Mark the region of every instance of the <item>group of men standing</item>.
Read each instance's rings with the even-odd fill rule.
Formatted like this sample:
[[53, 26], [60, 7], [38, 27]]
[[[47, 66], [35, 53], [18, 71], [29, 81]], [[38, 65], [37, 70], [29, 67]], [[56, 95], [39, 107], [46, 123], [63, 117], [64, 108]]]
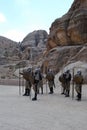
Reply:
[[[39, 87], [41, 88], [41, 92], [43, 94], [43, 81], [42, 81], [43, 76], [42, 75], [41, 71], [40, 71], [40, 68], [35, 69], [35, 72], [32, 71], [32, 69], [29, 69], [29, 71], [26, 72], [29, 74], [27, 76], [31, 76], [31, 78], [27, 78], [24, 75], [26, 75], [26, 73], [24, 74], [24, 73], [21, 73], [23, 75], [23, 77], [27, 81], [25, 82], [25, 93], [23, 94], [23, 96], [30, 96], [31, 88], [33, 86], [34, 92], [35, 92], [34, 96], [32, 99], [34, 101], [34, 100], [37, 100], [37, 95], [39, 93]], [[32, 79], [33, 79], [33, 80]], [[31, 80], [32, 80], [32, 81]], [[33, 81], [33, 82], [32, 82]]]
[[[34, 82], [33, 84], [34, 88], [33, 86], [34, 92], [34, 97], [32, 99], [33, 101], [37, 100], [37, 94], [39, 94], [39, 89], [41, 89], [41, 94], [43, 94], [43, 79], [44, 77], [42, 73], [41, 72], [40, 68], [36, 68], [34, 74], [32, 71], [33, 78], [34, 76]], [[59, 77], [59, 81], [60, 81], [62, 86], [62, 90], [61, 94], [63, 94], [66, 96], [64, 97], [69, 97], [70, 95], [70, 84], [72, 76], [71, 75], [70, 70], [65, 71], [67, 72], [62, 73]], [[75, 84], [75, 89], [77, 93], [77, 100], [80, 101], [81, 99], [82, 89], [83, 77], [80, 70], [79, 72], [78, 70], [77, 74], [72, 78], [74, 79], [72, 79]], [[55, 76], [52, 70], [50, 69], [48, 69], [48, 71], [45, 77], [46, 80], [46, 84], [48, 81], [49, 90], [49, 94], [53, 94], [54, 92], [54, 88], [56, 87], [55, 85], [55, 81], [54, 83]], [[23, 96], [30, 96], [31, 86], [32, 88], [32, 82], [28, 80], [26, 80], [25, 88], [25, 92]], [[80, 82], [76, 82], [79, 80], [80, 80]]]
[[60, 93], [65, 95], [65, 97], [69, 97], [70, 95], [70, 85], [71, 79], [72, 77], [72, 81], [75, 85], [75, 88], [77, 95], [76, 97], [78, 98], [75, 100], [81, 101], [82, 94], [82, 90], [83, 78], [81, 71], [77, 71], [77, 74], [73, 75], [73, 78], [71, 75], [70, 70], [67, 70], [67, 71], [60, 75], [59, 78], [60, 83], [61, 81], [62, 89], [62, 93]]
[[61, 92], [63, 93], [60, 93], [65, 95], [65, 97], [69, 97], [70, 95], [70, 84], [71, 78], [71, 74], [69, 70], [68, 70], [62, 74], [59, 78], [60, 83], [61, 81], [63, 91]]
[[[45, 77], [43, 75], [41, 72], [41, 69], [40, 68], [36, 68], [34, 72], [35, 73], [32, 73], [34, 78], [34, 82], [33, 86], [34, 92], [35, 93], [33, 98], [32, 99], [33, 101], [37, 100], [37, 94], [39, 94], [39, 90], [41, 89], [41, 94], [43, 94], [43, 79], [44, 77], [46, 81], [46, 85], [48, 81], [49, 91], [50, 91], [49, 94], [53, 94], [54, 90], [53, 92], [53, 87], [55, 87], [55, 85], [54, 80], [55, 76], [52, 70], [50, 69], [48, 69], [48, 71]], [[30, 96], [30, 95], [32, 84], [30, 80], [24, 79], [26, 80], [25, 87], [25, 94], [24, 92], [23, 96]], [[22, 72], [21, 74], [23, 75]], [[28, 73], [30, 73], [29, 71]]]

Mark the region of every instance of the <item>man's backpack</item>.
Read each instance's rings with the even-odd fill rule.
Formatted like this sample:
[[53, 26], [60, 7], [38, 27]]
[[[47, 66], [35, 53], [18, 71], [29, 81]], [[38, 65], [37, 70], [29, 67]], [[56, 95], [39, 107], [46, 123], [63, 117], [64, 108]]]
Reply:
[[46, 77], [46, 79], [50, 80], [48, 81], [53, 81], [54, 79], [54, 75], [52, 73], [48, 73]]
[[59, 77], [59, 81], [63, 83], [67, 82], [66, 81], [65, 76], [65, 74], [61, 74]]
[[83, 82], [83, 76], [81, 75], [76, 74], [73, 79], [73, 81], [77, 84], [82, 84]]

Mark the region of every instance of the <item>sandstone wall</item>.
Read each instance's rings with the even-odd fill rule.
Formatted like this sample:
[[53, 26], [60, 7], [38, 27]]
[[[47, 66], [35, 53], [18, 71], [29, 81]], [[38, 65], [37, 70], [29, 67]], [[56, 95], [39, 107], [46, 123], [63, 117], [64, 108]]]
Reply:
[[87, 0], [74, 0], [74, 1], [71, 7], [67, 13], [63, 16], [62, 17], [55, 20], [52, 24], [50, 28], [50, 32], [47, 44], [47, 50], [49, 50], [57, 46], [77, 45], [81, 45], [85, 43], [87, 43]]

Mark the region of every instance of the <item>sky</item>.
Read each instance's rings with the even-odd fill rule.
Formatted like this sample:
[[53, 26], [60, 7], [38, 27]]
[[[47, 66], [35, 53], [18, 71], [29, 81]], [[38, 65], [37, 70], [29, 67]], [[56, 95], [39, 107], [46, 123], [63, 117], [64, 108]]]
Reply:
[[0, 36], [3, 36], [8, 38], [12, 40], [17, 42], [21, 42], [26, 35], [36, 30], [46, 30], [49, 34], [49, 28], [51, 27], [52, 21], [53, 23], [55, 19], [59, 18], [64, 15], [68, 11], [72, 4], [74, 0], [0, 0]]

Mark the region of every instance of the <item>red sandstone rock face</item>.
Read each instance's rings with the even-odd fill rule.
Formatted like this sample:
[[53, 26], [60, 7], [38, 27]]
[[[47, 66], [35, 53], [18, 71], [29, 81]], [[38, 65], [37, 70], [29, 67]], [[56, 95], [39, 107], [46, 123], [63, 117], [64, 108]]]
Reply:
[[72, 5], [67, 14], [66, 14], [60, 18], [55, 20], [52, 24], [50, 30], [50, 32], [47, 44], [47, 50], [49, 50], [57, 46], [74, 45], [78, 45], [83, 44], [87, 42], [87, 0], [74, 0], [73, 4]]
[[[82, 44], [83, 42], [83, 44], [87, 42], [87, 0], [80, 0], [77, 4], [76, 2], [77, 5], [77, 9], [76, 7], [73, 14], [72, 12], [72, 15], [70, 19], [68, 29], [67, 28], [68, 32], [68, 36], [70, 36], [72, 42], [73, 40], [73, 43]], [[73, 4], [72, 7], [74, 6]]]

